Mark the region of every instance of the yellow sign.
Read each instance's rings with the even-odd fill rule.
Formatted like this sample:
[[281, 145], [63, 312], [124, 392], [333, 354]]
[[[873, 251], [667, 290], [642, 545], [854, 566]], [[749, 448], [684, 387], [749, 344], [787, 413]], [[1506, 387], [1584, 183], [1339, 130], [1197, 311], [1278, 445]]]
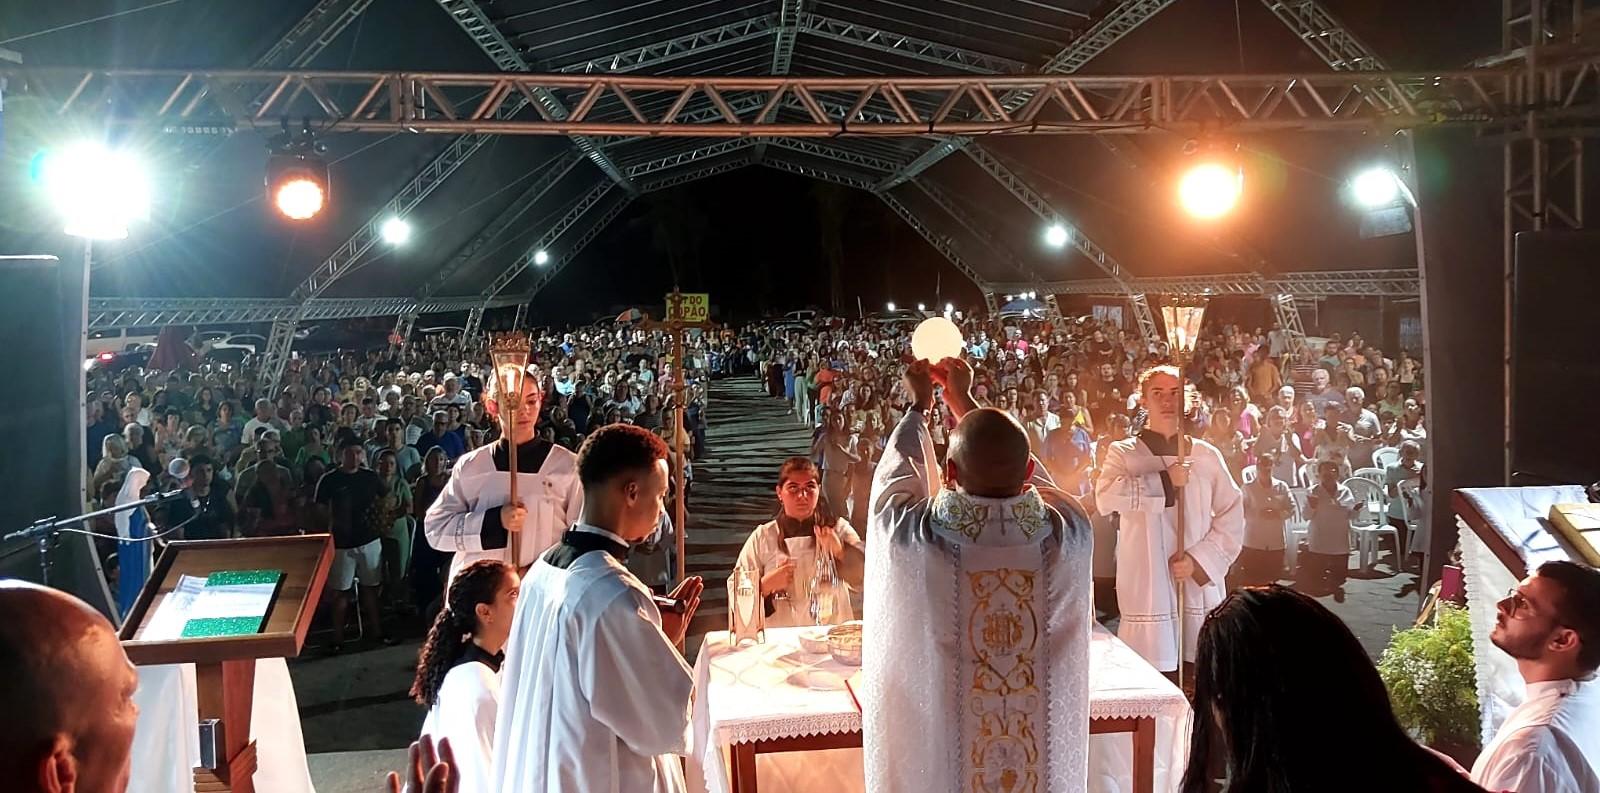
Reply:
[[678, 293], [674, 292], [666, 296], [667, 322], [698, 323], [709, 321], [709, 293]]

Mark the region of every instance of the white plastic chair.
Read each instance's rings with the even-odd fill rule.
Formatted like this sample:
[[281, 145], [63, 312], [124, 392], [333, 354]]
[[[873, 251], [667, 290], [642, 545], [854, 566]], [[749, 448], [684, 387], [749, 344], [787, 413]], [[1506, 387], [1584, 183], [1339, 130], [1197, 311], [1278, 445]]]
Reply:
[[1385, 469], [1376, 467], [1368, 467], [1356, 470], [1353, 474], [1354, 478], [1364, 479], [1370, 481], [1379, 486], [1381, 493], [1385, 483], [1386, 472]]
[[1378, 554], [1378, 540], [1387, 534], [1396, 550], [1396, 559], [1400, 558], [1402, 553], [1398, 546], [1398, 531], [1387, 523], [1385, 506], [1381, 485], [1362, 477], [1352, 477], [1343, 484], [1356, 498], [1356, 510], [1351, 519], [1350, 528], [1358, 550], [1362, 569], [1372, 569]]
[[1400, 455], [1399, 449], [1392, 447], [1384, 447], [1376, 450], [1373, 454], [1374, 467], [1380, 470], [1386, 470], [1391, 465], [1399, 461]]
[[1297, 568], [1298, 554], [1301, 541], [1308, 536], [1310, 523], [1308, 500], [1308, 489], [1295, 487], [1290, 489], [1293, 506], [1293, 513], [1284, 525], [1284, 540], [1285, 546], [1284, 559], [1286, 571], [1292, 575]]
[[1319, 463], [1315, 460], [1309, 460], [1300, 466], [1297, 472], [1296, 481], [1292, 484], [1296, 487], [1309, 490], [1310, 488], [1314, 487], [1317, 481], [1317, 472], [1316, 467]]
[[[1400, 482], [1397, 486], [1403, 506], [1404, 519], [1408, 527], [1409, 543], [1408, 553], [1421, 552], [1425, 551], [1426, 539], [1421, 515], [1423, 514], [1419, 479], [1408, 479]], [[1419, 538], [1423, 540], [1419, 547]]]

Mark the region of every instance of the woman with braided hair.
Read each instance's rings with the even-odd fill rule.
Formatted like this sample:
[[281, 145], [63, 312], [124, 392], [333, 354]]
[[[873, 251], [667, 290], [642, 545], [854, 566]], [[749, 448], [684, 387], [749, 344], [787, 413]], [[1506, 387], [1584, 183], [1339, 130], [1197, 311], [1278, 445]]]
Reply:
[[415, 679], [409, 695], [429, 709], [421, 734], [449, 739], [455, 750], [461, 793], [473, 793], [490, 790], [495, 726], [500, 696], [500, 667], [505, 655], [502, 650], [509, 636], [520, 582], [518, 575], [508, 564], [495, 560], [479, 560], [462, 569], [450, 585], [444, 608], [439, 612], [420, 651]]

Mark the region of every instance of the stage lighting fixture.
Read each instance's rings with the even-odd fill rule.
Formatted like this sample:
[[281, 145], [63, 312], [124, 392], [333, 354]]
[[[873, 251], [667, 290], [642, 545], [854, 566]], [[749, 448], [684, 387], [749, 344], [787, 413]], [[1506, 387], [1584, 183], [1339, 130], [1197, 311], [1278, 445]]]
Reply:
[[323, 210], [329, 197], [329, 185], [327, 164], [319, 155], [275, 154], [269, 158], [266, 181], [269, 197], [274, 207], [288, 219], [299, 221], [313, 218]]
[[953, 304], [947, 303], [944, 310], [946, 315], [954, 314]]
[[1369, 168], [1356, 175], [1350, 182], [1351, 195], [1359, 206], [1369, 209], [1373, 209], [1391, 206], [1399, 202], [1401, 195], [1401, 187], [1397, 176], [1390, 168], [1379, 166]]
[[325, 148], [316, 138], [307, 121], [298, 133], [291, 132], [286, 121], [283, 134], [275, 138], [270, 146], [265, 179], [269, 201], [286, 218], [297, 221], [307, 220], [319, 214], [327, 204], [331, 193], [328, 164], [323, 155]]
[[381, 238], [391, 246], [402, 246], [409, 240], [412, 230], [410, 224], [405, 220], [399, 217], [391, 217], [384, 221], [380, 229]]
[[533, 261], [536, 266], [543, 266], [547, 264], [549, 260], [549, 254], [544, 250], [539, 250], [534, 253]]
[[1205, 159], [1191, 166], [1180, 179], [1178, 188], [1180, 203], [1190, 215], [1203, 220], [1212, 220], [1222, 217], [1233, 210], [1242, 194], [1243, 174], [1237, 165], [1214, 159]]
[[63, 229], [67, 234], [88, 239], [120, 239], [127, 236], [130, 221], [149, 219], [152, 191], [146, 168], [131, 153], [112, 149], [95, 142], [81, 142], [43, 156], [39, 162], [38, 176], [51, 203], [63, 221]]
[[917, 308], [918, 312], [926, 311], [926, 303], [918, 303]]
[[1066, 246], [1070, 240], [1070, 232], [1062, 223], [1055, 223], [1046, 228], [1045, 235], [1045, 240], [1047, 244], [1054, 248], [1062, 248]]
[[892, 312], [896, 310], [895, 304], [893, 301], [889, 301], [886, 305], [887, 311]]

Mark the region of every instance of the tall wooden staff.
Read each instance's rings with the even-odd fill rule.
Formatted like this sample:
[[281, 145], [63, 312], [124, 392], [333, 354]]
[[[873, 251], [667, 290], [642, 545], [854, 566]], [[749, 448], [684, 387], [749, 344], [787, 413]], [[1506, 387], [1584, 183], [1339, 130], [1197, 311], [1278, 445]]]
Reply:
[[[673, 514], [676, 551], [675, 574], [678, 582], [686, 578], [686, 514], [687, 464], [686, 433], [684, 428], [685, 412], [690, 393], [684, 362], [684, 334], [688, 328], [710, 329], [715, 325], [704, 318], [691, 318], [691, 295], [686, 295], [676, 288], [666, 296], [667, 320], [662, 322], [645, 317], [640, 323], [641, 328], [665, 331], [671, 335], [672, 347], [673, 438], [672, 445], [677, 461], [672, 471], [676, 489]], [[700, 305], [708, 305], [708, 297], [704, 295], [692, 295], [706, 302]]]
[[[531, 352], [531, 340], [529, 335], [513, 332], [494, 336], [491, 341], [491, 355], [500, 396], [499, 405], [502, 438], [508, 447], [508, 505], [513, 507], [519, 502], [518, 487], [519, 472], [515, 431], [517, 413], [521, 406], [523, 386]], [[508, 537], [510, 564], [520, 572], [523, 568], [521, 557], [521, 532]]]
[[[1187, 467], [1190, 441], [1184, 427], [1189, 410], [1186, 371], [1203, 317], [1205, 305], [1175, 301], [1162, 307], [1170, 354], [1177, 369], [1179, 408], [1177, 446], [1177, 461], [1179, 466]], [[1172, 581], [1176, 595], [1178, 675], [1179, 685], [1183, 688], [1186, 638], [1186, 582], [1173, 575]], [[1185, 487], [1176, 487], [1176, 526], [1178, 538], [1178, 558], [1187, 553], [1187, 525]]]

